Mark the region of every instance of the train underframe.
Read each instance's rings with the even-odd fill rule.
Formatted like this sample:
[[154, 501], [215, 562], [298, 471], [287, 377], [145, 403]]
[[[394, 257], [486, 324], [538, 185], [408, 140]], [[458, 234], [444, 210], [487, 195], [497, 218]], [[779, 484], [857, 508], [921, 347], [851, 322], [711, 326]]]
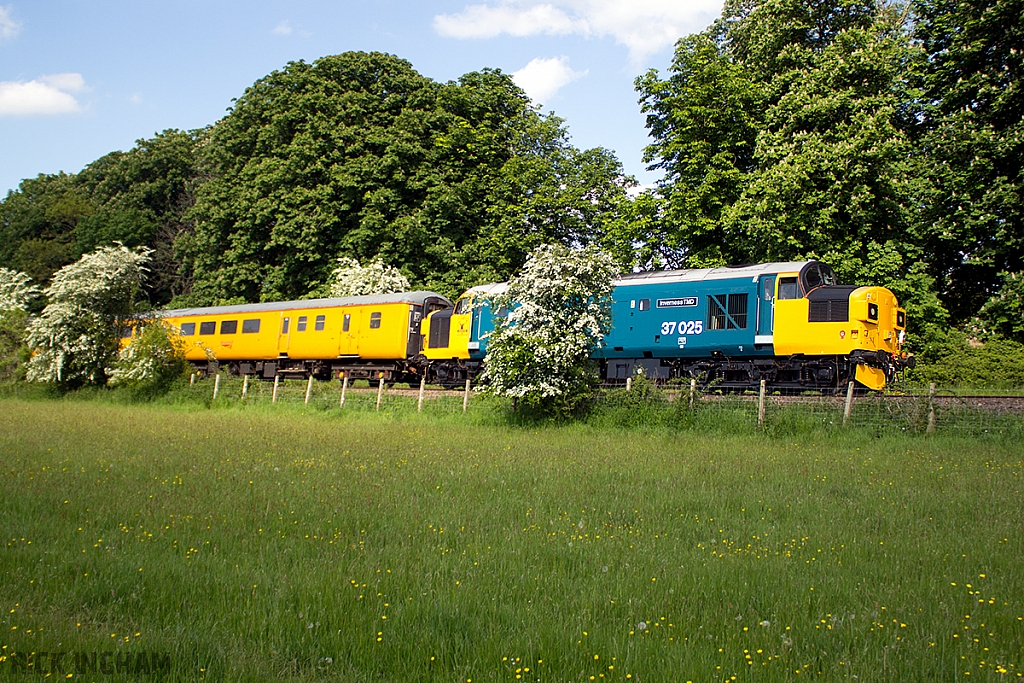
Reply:
[[455, 359], [440, 361], [431, 361], [419, 356], [409, 360], [369, 360], [357, 358], [317, 359], [294, 359], [283, 357], [272, 360], [236, 361], [192, 361], [194, 371], [209, 376], [222, 371], [234, 376], [246, 375], [266, 380], [283, 379], [305, 379], [311, 376], [322, 381], [341, 378], [347, 375], [350, 380], [365, 379], [375, 383], [382, 378], [389, 386], [402, 381], [417, 385], [425, 375], [428, 384], [437, 384], [448, 387], [463, 386], [467, 378], [474, 379], [481, 369], [481, 362]]
[[814, 390], [833, 390], [845, 387], [855, 376], [857, 366], [863, 364], [885, 371], [887, 382], [891, 382], [904, 367], [904, 363], [884, 352], [859, 352], [846, 356], [809, 356], [797, 355], [782, 357], [744, 358], [729, 358], [719, 354], [706, 358], [682, 359], [657, 359], [651, 358], [615, 359], [602, 361], [602, 374], [607, 382], [624, 384], [626, 379], [640, 372], [654, 381], [667, 381], [675, 379], [696, 379], [699, 387], [704, 390], [743, 391], [759, 389], [761, 379], [772, 389], [799, 391]]
[[[863, 352], [846, 356], [801, 356], [750, 358], [730, 358], [720, 355], [697, 359], [655, 358], [611, 359], [601, 361], [601, 375], [605, 382], [622, 384], [640, 372], [658, 382], [694, 378], [702, 390], [744, 391], [758, 389], [762, 378], [770, 388], [784, 390], [827, 390], [845, 387], [855, 375], [857, 365], [863, 364], [883, 369], [889, 382], [908, 364], [883, 352]], [[431, 360], [418, 356], [409, 360], [321, 359], [297, 359], [283, 358], [256, 361], [192, 362], [193, 369], [205, 375], [223, 371], [234, 376], [249, 375], [266, 380], [314, 378], [325, 381], [346, 376], [351, 380], [364, 379], [374, 382], [383, 379], [389, 386], [402, 381], [417, 385], [425, 375], [427, 384], [455, 387], [464, 386], [466, 379], [475, 380], [483, 368], [479, 360]]]

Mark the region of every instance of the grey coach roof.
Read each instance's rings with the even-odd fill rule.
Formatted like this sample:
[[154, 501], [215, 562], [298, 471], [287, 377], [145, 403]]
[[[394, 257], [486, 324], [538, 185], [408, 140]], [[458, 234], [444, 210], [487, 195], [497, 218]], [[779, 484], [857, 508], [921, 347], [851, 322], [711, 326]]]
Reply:
[[747, 278], [755, 279], [761, 275], [785, 272], [798, 272], [812, 260], [798, 262], [783, 262], [703, 269], [693, 269], [649, 272], [623, 275], [617, 278], [614, 283], [617, 286], [630, 286], [635, 285], [701, 281], [726, 279]]
[[161, 311], [160, 315], [168, 317], [179, 317], [209, 315], [223, 315], [270, 312], [283, 310], [327, 308], [350, 306], [403, 303], [422, 305], [429, 298], [441, 299], [450, 306], [451, 302], [445, 297], [437, 293], [425, 291], [334, 298], [330, 298], [222, 306], [189, 308]]

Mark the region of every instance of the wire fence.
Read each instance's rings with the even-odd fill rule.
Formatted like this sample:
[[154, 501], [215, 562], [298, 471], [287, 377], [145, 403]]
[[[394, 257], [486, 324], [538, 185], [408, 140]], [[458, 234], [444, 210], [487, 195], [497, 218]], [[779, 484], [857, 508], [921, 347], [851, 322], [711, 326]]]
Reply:
[[[1024, 391], [973, 387], [899, 386], [885, 392], [838, 392], [766, 390], [762, 392], [729, 393], [690, 386], [663, 387], [644, 381], [628, 387], [602, 387], [594, 397], [595, 412], [621, 424], [654, 422], [715, 431], [763, 431], [780, 434], [824, 429], [867, 428], [880, 434], [892, 433], [1024, 436]], [[325, 410], [381, 412], [421, 412], [425, 414], [510, 411], [508, 402], [487, 400], [471, 385], [450, 390], [439, 386], [382, 385], [375, 381], [358, 380], [350, 384], [338, 381], [292, 380], [263, 381], [223, 375], [203, 378], [195, 376], [185, 393], [192, 399], [204, 402], [299, 405]]]

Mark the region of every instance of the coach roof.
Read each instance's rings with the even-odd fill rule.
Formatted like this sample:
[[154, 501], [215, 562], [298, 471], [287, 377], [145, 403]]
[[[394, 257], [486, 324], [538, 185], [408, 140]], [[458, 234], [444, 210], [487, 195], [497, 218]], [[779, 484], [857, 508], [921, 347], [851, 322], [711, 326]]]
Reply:
[[451, 302], [445, 297], [437, 293], [426, 291], [409, 292], [348, 297], [330, 298], [221, 306], [178, 309], [161, 311], [160, 315], [167, 317], [180, 317], [214, 315], [224, 315], [273, 312], [285, 310], [329, 308], [404, 303], [422, 306], [427, 299], [439, 299], [451, 306]]

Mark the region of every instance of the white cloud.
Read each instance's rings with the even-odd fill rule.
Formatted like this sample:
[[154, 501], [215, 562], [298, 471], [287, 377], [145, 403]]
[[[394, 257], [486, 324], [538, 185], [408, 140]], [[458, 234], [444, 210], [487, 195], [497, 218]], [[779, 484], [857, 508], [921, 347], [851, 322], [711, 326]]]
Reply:
[[293, 31], [293, 28], [288, 20], [282, 20], [271, 32], [278, 35], [291, 35]]
[[17, 81], [0, 82], [0, 115], [42, 115], [80, 112], [81, 106], [70, 92], [80, 92], [86, 90], [85, 81], [77, 72], [44, 76], [27, 82]]
[[513, 73], [512, 77], [516, 84], [525, 91], [534, 103], [540, 104], [549, 100], [560, 89], [569, 83], [586, 75], [587, 71], [578, 72], [571, 69], [568, 65], [568, 58], [564, 56], [558, 58], [535, 58], [523, 68]]
[[15, 37], [20, 31], [22, 25], [11, 18], [12, 6], [0, 6], [0, 38], [6, 39]]
[[678, 38], [704, 29], [720, 12], [722, 0], [547, 0], [499, 0], [494, 4], [468, 5], [461, 13], [434, 16], [434, 28], [442, 36], [458, 38], [489, 38], [504, 34], [521, 37], [540, 35], [580, 35], [586, 37], [611, 37], [628, 48], [631, 61], [638, 65], [652, 55], [673, 45]]
[[83, 77], [77, 73], [65, 73], [61, 74], [48, 75], [39, 77], [39, 81], [50, 87], [60, 91], [80, 92], [86, 89]]

